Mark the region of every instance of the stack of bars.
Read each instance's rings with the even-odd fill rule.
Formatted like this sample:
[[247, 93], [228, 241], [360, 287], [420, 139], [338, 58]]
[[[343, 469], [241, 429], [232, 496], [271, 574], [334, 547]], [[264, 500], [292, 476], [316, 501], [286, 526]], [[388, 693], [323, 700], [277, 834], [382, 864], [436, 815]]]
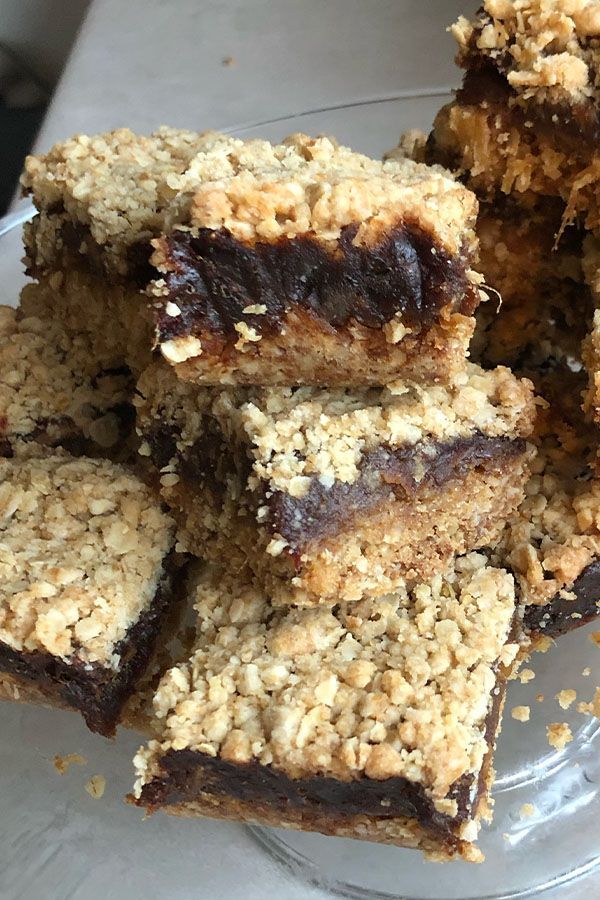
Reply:
[[596, 615], [600, 588], [600, 495], [597, 423], [600, 419], [600, 157], [596, 148], [600, 131], [600, 3], [581, 0], [485, 0], [474, 21], [461, 18], [451, 29], [459, 45], [458, 62], [466, 71], [455, 101], [440, 111], [426, 146], [417, 149], [427, 160], [448, 166], [477, 195], [481, 205], [476, 229], [481, 244], [481, 268], [487, 284], [498, 292], [502, 305], [496, 316], [489, 307], [479, 315], [473, 354], [485, 365], [506, 364], [532, 379], [545, 404], [537, 423], [535, 438], [538, 453], [526, 500], [501, 542], [503, 558], [519, 580], [529, 625], [553, 636]]
[[[17, 310], [3, 309], [0, 366], [0, 688], [4, 697], [80, 709], [91, 729], [110, 735], [119, 723], [143, 729], [151, 739], [138, 753], [132, 802], [147, 809], [292, 827], [419, 848], [432, 858], [476, 860], [479, 822], [489, 815], [493, 756], [507, 680], [533, 641], [560, 633], [596, 614], [594, 578], [600, 574], [594, 427], [564, 395], [564, 371], [579, 390], [573, 358], [584, 323], [581, 254], [582, 228], [564, 228], [559, 252], [547, 253], [548, 222], [571, 214], [574, 202], [534, 194], [497, 200], [503, 189], [482, 184], [455, 123], [490, 74], [482, 62], [481, 79], [438, 119], [436, 134], [416, 151], [460, 170], [468, 188], [441, 167], [411, 160], [400, 148], [380, 163], [323, 138], [295, 135], [278, 144], [162, 128], [147, 138], [122, 130], [94, 137], [78, 136], [27, 162], [23, 183], [38, 211], [24, 231], [29, 282]], [[518, 303], [518, 252], [525, 244], [536, 248], [535, 284]], [[475, 60], [478, 41], [462, 22], [463, 58]], [[517, 204], [529, 213], [513, 235]], [[544, 396], [540, 415], [530, 379]], [[496, 291], [506, 300], [497, 316]]]

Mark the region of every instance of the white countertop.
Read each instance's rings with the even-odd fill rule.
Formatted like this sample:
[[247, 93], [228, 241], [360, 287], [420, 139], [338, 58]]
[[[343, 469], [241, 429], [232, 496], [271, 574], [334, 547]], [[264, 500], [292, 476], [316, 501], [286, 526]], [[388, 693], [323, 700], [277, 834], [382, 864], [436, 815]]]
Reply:
[[125, 125], [144, 132], [163, 123], [200, 130], [210, 128], [228, 129], [340, 104], [430, 90], [447, 90], [458, 82], [458, 72], [453, 64], [454, 43], [444, 30], [465, 8], [475, 9], [479, 3], [457, 0], [191, 0], [94, 0], [83, 26], [37, 142], [40, 149], [74, 132], [95, 132]]
[[[405, 127], [429, 127], [433, 113], [460, 77], [452, 62], [455, 47], [443, 28], [459, 14], [480, 4], [461, 0], [93, 0], [37, 142], [38, 151], [75, 132], [96, 132], [124, 125], [145, 132], [163, 123], [200, 130], [210, 128], [233, 130], [314, 110], [296, 128], [331, 130], [359, 149], [377, 154], [392, 145]], [[9, 882], [0, 893], [7, 900], [103, 900], [192, 899], [300, 900], [330, 896], [299, 880], [267, 858], [240, 825], [207, 821], [181, 822], [157, 816], [137, 829], [138, 811], [123, 807], [120, 799], [130, 782], [131, 770], [110, 775], [111, 767], [122, 768], [138, 742], [132, 735], [122, 735], [115, 746], [91, 737], [74, 715], [14, 707], [2, 711], [2, 730], [28, 740], [26, 748], [0, 746], [0, 812], [13, 816], [26, 842], [17, 849], [5, 841], [0, 846], [0, 873], [18, 851], [25, 870], [21, 883]], [[82, 791], [83, 774], [77, 771], [61, 780], [51, 768], [53, 754], [83, 751], [94, 768], [109, 776], [109, 797], [95, 805]], [[418, 98], [398, 117], [394, 104], [379, 104], [365, 117], [353, 107], [359, 101], [412, 96]], [[33, 830], [24, 823], [25, 810], [41, 820], [46, 842], [27, 844]], [[290, 128], [278, 123], [250, 129], [269, 137], [282, 136]], [[588, 893], [563, 892], [560, 897], [592, 896]], [[329, 111], [339, 105], [349, 105], [346, 111]]]

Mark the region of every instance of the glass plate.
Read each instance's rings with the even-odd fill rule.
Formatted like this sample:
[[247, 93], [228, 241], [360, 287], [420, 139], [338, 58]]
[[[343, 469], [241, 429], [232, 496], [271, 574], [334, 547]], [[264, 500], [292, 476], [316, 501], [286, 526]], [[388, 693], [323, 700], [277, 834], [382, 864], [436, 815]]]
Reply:
[[[132, 784], [132, 757], [140, 739], [122, 731], [113, 743], [89, 734], [76, 715], [3, 703], [0, 708], [0, 897], [4, 900], [68, 900], [153, 900], [203, 898], [230, 900], [325, 898], [333, 893], [356, 898], [401, 898], [405, 900], [479, 900], [538, 896], [575, 900], [600, 896], [600, 723], [571, 709], [563, 712], [554, 698], [560, 689], [576, 689], [579, 700], [590, 700], [600, 679], [600, 651], [589, 639], [593, 624], [561, 639], [556, 647], [531, 661], [537, 677], [527, 685], [510, 684], [504, 726], [496, 758], [495, 817], [492, 825], [483, 829], [480, 844], [487, 858], [483, 865], [425, 863], [417, 853], [355, 841], [205, 820], [179, 820], [157, 815], [141, 823], [140, 812], [122, 803]], [[395, 144], [401, 131], [415, 126], [426, 130], [448, 94], [441, 93], [395, 97], [310, 112], [289, 118], [231, 130], [239, 135], [277, 139], [290, 132], [331, 133], [363, 152], [378, 155]], [[22, 205], [11, 222], [0, 223], [0, 276], [5, 302], [15, 302], [22, 281], [20, 227], [30, 210]], [[562, 752], [552, 751], [546, 740], [546, 726], [553, 722], [568, 722], [575, 738]], [[53, 765], [54, 754], [81, 753], [89, 762], [60, 776]], [[97, 773], [107, 777], [106, 796], [96, 802], [84, 790], [85, 781]], [[531, 722], [524, 724], [512, 720], [509, 710], [518, 704], [531, 706]], [[533, 805], [533, 815], [523, 816], [524, 804]], [[588, 666], [592, 675], [581, 675]]]

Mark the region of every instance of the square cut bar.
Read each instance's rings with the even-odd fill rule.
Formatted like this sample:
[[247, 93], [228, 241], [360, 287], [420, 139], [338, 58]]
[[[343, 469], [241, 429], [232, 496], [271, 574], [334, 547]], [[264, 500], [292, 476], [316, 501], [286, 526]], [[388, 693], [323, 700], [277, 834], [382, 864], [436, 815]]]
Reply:
[[600, 225], [600, 155], [597, 148], [600, 135], [600, 89], [596, 75], [600, 64], [600, 8], [597, 3], [580, 0], [485, 0], [473, 22], [462, 17], [452, 29], [459, 46], [458, 62], [467, 72], [456, 100], [438, 114], [429, 146], [428, 158], [465, 173], [467, 183], [482, 198], [493, 200], [497, 193], [561, 198], [565, 206], [563, 222], [568, 224], [579, 215], [589, 229]]
[[295, 134], [276, 145], [260, 140], [244, 141], [215, 133], [198, 134], [162, 128], [147, 138], [122, 130], [94, 137], [78, 136], [54, 147], [46, 156], [28, 158], [22, 183], [40, 212], [25, 231], [29, 271], [44, 284], [50, 308], [80, 328], [93, 321], [103, 353], [121, 355], [137, 371], [155, 343], [183, 379], [201, 383], [347, 385], [383, 384], [400, 376], [426, 382], [447, 382], [463, 369], [474, 324], [473, 313], [482, 298], [479, 276], [473, 271], [477, 250], [474, 228], [477, 199], [441, 169], [402, 158], [380, 163], [327, 139]]
[[[185, 564], [185, 572], [179, 573], [173, 597], [160, 621], [159, 627], [153, 642], [153, 650], [144, 669], [140, 674], [120, 710], [118, 718], [119, 726], [134, 731], [148, 739], [160, 736], [160, 724], [153, 713], [153, 698], [161, 679], [168, 670], [188, 659], [194, 645], [196, 614], [192, 605], [193, 599], [192, 592], [188, 587], [188, 579], [195, 584], [195, 572], [202, 563]], [[67, 697], [57, 693], [55, 686], [47, 682], [33, 681], [27, 676], [0, 671], [0, 701], [28, 704], [78, 713]], [[183, 563], [183, 557], [178, 561], [178, 569]]]
[[534, 439], [537, 450], [524, 501], [509, 521], [502, 537], [492, 556], [493, 563], [508, 567], [515, 575], [520, 601], [525, 605], [524, 626], [533, 637], [544, 635], [556, 637], [593, 619], [600, 614], [600, 466], [597, 430], [585, 421], [580, 406], [581, 393], [585, 383], [582, 375], [563, 368], [546, 375], [538, 385], [547, 405], [539, 412]]
[[0, 305], [0, 456], [14, 456], [52, 454], [60, 447], [74, 454], [125, 456], [135, 454], [132, 440], [133, 424], [133, 407], [131, 402], [135, 383], [128, 369], [97, 369], [92, 344], [86, 335], [70, 336], [59, 322], [48, 322], [35, 317], [23, 317], [22, 312]]
[[174, 598], [179, 575], [174, 552], [174, 525], [146, 486], [120, 466], [106, 461], [61, 456], [24, 460], [0, 460], [0, 673], [21, 679], [55, 702], [80, 711], [90, 729], [104, 734], [113, 734], [123, 707], [144, 671], [153, 651], [156, 636]]
[[386, 593], [404, 579], [426, 579], [445, 568], [453, 556], [496, 539], [507, 516], [521, 501], [529, 463], [525, 437], [530, 433], [535, 411], [530, 382], [517, 380], [506, 368], [486, 372], [470, 363], [453, 387], [398, 384], [387, 389], [323, 390], [316, 388], [214, 389], [181, 382], [169, 368], [156, 362], [139, 380], [138, 423], [142, 454], [149, 457], [160, 474], [161, 493], [179, 523], [179, 539], [188, 551], [216, 561], [227, 559], [237, 566], [248, 560], [274, 602], [307, 605], [360, 599], [363, 595]]
[[502, 705], [505, 678], [518, 650], [513, 629], [515, 608], [514, 579], [504, 570], [492, 568], [482, 554], [473, 553], [456, 560], [449, 574], [387, 596], [328, 608], [274, 610], [264, 593], [246, 573], [231, 574], [209, 566], [197, 585], [198, 642], [190, 661], [166, 673], [155, 696], [154, 707], [163, 735], [137, 753], [136, 803], [151, 810], [247, 821], [419, 848], [433, 858], [478, 860], [482, 857], [475, 844], [481, 817], [488, 815], [487, 795], [493, 779], [492, 757]]

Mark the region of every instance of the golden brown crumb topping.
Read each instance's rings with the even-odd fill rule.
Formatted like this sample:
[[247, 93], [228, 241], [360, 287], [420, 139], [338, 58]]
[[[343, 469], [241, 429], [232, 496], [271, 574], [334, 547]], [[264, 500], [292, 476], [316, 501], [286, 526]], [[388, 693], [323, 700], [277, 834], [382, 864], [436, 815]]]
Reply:
[[459, 61], [467, 66], [472, 52], [490, 58], [506, 75], [507, 81], [524, 100], [553, 101], [567, 100], [578, 102], [597, 94], [600, 85], [598, 81], [598, 63], [600, 59], [600, 7], [596, 0], [485, 0], [477, 20], [470, 22], [462, 16], [451, 29], [460, 46]]
[[[214, 132], [200, 134], [163, 127], [149, 136], [139, 136], [125, 128], [92, 137], [79, 135], [52, 148], [46, 155], [27, 158], [22, 183], [41, 211], [63, 210], [67, 219], [88, 226], [94, 240], [110, 255], [116, 269], [126, 268], [126, 250], [131, 243], [169, 233], [177, 226], [228, 230], [241, 241], [269, 240], [309, 233], [325, 241], [337, 239], [343, 226], [361, 222], [355, 241], [359, 244], [377, 240], [385, 229], [407, 218], [433, 234], [449, 252], [458, 252], [466, 240], [471, 245], [477, 204], [474, 196], [439, 167], [428, 167], [403, 158], [384, 163], [357, 153], [327, 137], [312, 138], [302, 134], [291, 135], [278, 145], [256, 139], [245, 141]], [[51, 257], [52, 248], [37, 251]]]
[[44, 651], [63, 659], [74, 658], [118, 669], [120, 657], [114, 648], [155, 597], [165, 557], [174, 543], [171, 518], [164, 514], [145, 485], [121, 467], [105, 461], [60, 456], [27, 461], [0, 460], [0, 640], [17, 651]]
[[[594, 450], [598, 440], [595, 432], [581, 420], [571, 423], [564, 420], [557, 405], [553, 404], [539, 414], [535, 442], [539, 453], [532, 463], [532, 474], [526, 488], [526, 498], [509, 522], [500, 545], [500, 557], [516, 574], [520, 582], [524, 603], [546, 604], [560, 591], [565, 598], [572, 596], [568, 590], [586, 566], [600, 556], [600, 484]], [[576, 398], [576, 376], [571, 385], [566, 375], [557, 389]]]
[[153, 701], [157, 717], [164, 721], [163, 740], [141, 750], [136, 760], [140, 788], [152, 775], [162, 752], [189, 748], [239, 764], [255, 760], [298, 778], [318, 774], [349, 780], [365, 777], [378, 780], [402, 776], [425, 787], [442, 812], [456, 813], [455, 802], [445, 799], [453, 783], [466, 773], [478, 773], [487, 750], [485, 723], [496, 680], [495, 666], [499, 658], [509, 665], [518, 647], [507, 642], [514, 611], [514, 583], [507, 571], [491, 568], [483, 555], [473, 553], [456, 561], [455, 569], [446, 576], [379, 599], [310, 610], [273, 610], [267, 597], [246, 577], [207, 567], [196, 587], [199, 639], [190, 661], [167, 672]]
[[485, 371], [470, 363], [452, 386], [423, 386], [399, 382], [386, 388], [344, 390], [340, 389], [290, 388], [233, 390], [216, 390], [179, 382], [171, 369], [156, 363], [143, 374], [138, 386], [145, 400], [140, 401], [139, 422], [142, 430], [162, 424], [179, 434], [178, 448], [185, 452], [203, 433], [208, 415], [216, 420], [227, 442], [248, 447], [255, 477], [298, 498], [306, 494], [311, 478], [317, 477], [326, 488], [336, 481], [351, 483], [359, 477], [361, 460], [368, 452], [382, 446], [392, 449], [424, 443], [444, 443], [479, 432], [489, 436], [524, 436], [531, 432], [535, 410], [530, 382], [516, 379], [506, 368]]
[[572, 742], [573, 738], [572, 732], [570, 726], [566, 723], [552, 723], [547, 726], [547, 736], [549, 745], [555, 749], [560, 751], [564, 749], [568, 743]]
[[17, 321], [16, 309], [0, 306], [0, 436], [7, 435], [9, 439], [32, 438], [41, 428], [51, 440], [53, 428], [69, 420], [80, 434], [105, 448], [113, 447], [119, 439], [120, 425], [114, 407], [130, 400], [131, 388], [129, 376], [117, 372], [93, 373], [98, 377], [92, 377], [94, 356], [90, 339], [83, 335], [70, 339], [59, 323], [44, 321], [32, 316]]

